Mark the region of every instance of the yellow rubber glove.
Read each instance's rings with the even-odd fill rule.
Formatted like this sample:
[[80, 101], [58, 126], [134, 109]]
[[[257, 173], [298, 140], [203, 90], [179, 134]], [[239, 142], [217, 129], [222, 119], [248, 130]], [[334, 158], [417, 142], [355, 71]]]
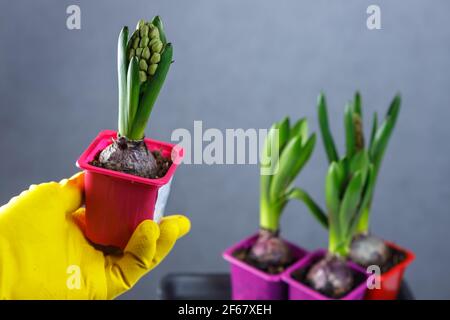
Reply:
[[149, 220], [142, 222], [136, 229], [123, 253], [119, 255], [107, 255], [93, 247], [83, 235], [84, 216], [83, 201], [83, 174], [81, 173], [59, 183], [51, 182], [32, 186], [0, 208], [0, 299], [111, 299], [130, 289], [140, 278], [160, 263], [170, 251], [177, 240], [190, 230], [190, 222], [186, 217], [178, 215], [163, 218], [159, 225]]

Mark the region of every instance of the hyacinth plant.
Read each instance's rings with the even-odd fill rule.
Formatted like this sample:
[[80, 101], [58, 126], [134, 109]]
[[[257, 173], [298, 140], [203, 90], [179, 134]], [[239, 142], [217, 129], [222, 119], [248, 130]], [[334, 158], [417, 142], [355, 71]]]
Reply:
[[[328, 229], [329, 244], [328, 253], [324, 258], [311, 267], [306, 276], [306, 281], [317, 291], [336, 297], [341, 297], [350, 290], [354, 284], [354, 280], [351, 270], [345, 262], [348, 257], [362, 265], [367, 265], [385, 262], [389, 257], [389, 250], [383, 241], [368, 234], [369, 228], [369, 217], [374, 188], [380, 165], [399, 112], [400, 104], [400, 99], [398, 95], [394, 98], [382, 124], [378, 127], [378, 118], [376, 112], [373, 120], [371, 134], [368, 148], [366, 148], [363, 130], [361, 99], [360, 95], [357, 91], [353, 100], [346, 105], [344, 119], [346, 142], [346, 152], [343, 157], [339, 157], [329, 125], [327, 105], [324, 94], [320, 94], [318, 100], [318, 112], [319, 124], [323, 142], [329, 162], [329, 167], [325, 184], [326, 215], [317, 205], [306, 204], [315, 217], [320, 217], [319, 222]], [[307, 200], [314, 203], [312, 199]]]
[[[266, 161], [261, 161], [260, 186], [260, 229], [258, 238], [250, 251], [250, 258], [262, 269], [267, 270], [271, 273], [279, 272], [281, 268], [289, 264], [292, 258], [289, 248], [279, 236], [279, 227], [281, 215], [289, 200], [294, 199], [301, 199], [310, 205], [315, 213], [315, 204], [307, 193], [301, 189], [291, 185], [309, 159], [313, 151], [316, 139], [315, 134], [308, 136], [308, 124], [306, 119], [301, 119], [291, 126], [288, 117], [281, 121], [274, 124], [269, 131], [264, 144], [263, 157]], [[321, 222], [326, 224], [326, 220]]]
[[[359, 205], [359, 213], [355, 221], [356, 225], [355, 234], [352, 241], [350, 255], [351, 259], [362, 266], [377, 265], [382, 266], [389, 258], [391, 253], [389, 249], [382, 240], [369, 234], [369, 221], [373, 195], [374, 186], [379, 172], [383, 157], [397, 120], [401, 103], [401, 99], [398, 94], [393, 99], [382, 123], [379, 126], [377, 113], [375, 112], [373, 117], [370, 138], [369, 142], [367, 146], [364, 136], [361, 100], [360, 94], [357, 91], [353, 101], [348, 104], [345, 109], [344, 119], [346, 142], [346, 155], [340, 160], [329, 126], [325, 96], [321, 94], [318, 100], [318, 108], [319, 124], [326, 153], [331, 166], [334, 163], [341, 161], [348, 161], [356, 155], [363, 155], [368, 162], [373, 172], [370, 183], [373, 184], [367, 188], [371, 191], [367, 195], [367, 200]], [[346, 180], [350, 181], [356, 174], [350, 165], [350, 169], [346, 173]], [[333, 232], [330, 225], [330, 232]]]
[[148, 22], [140, 19], [135, 30], [129, 38], [128, 26], [123, 27], [120, 33], [118, 41], [118, 79], [119, 105], [118, 128], [118, 138], [99, 155], [99, 162], [101, 166], [109, 169], [128, 173], [148, 178], [157, 178], [158, 166], [154, 156], [147, 148], [143, 140], [146, 126], [152, 110], [172, 62], [173, 49], [171, 44], [167, 42], [162, 23], [160, 17], [156, 16], [152, 21]]
[[370, 163], [368, 154], [364, 149], [352, 155], [347, 156], [330, 164], [326, 178], [325, 187], [325, 196], [328, 215], [329, 240], [328, 253], [324, 258], [312, 266], [306, 276], [307, 282], [316, 290], [330, 296], [338, 298], [349, 292], [354, 284], [353, 274], [346, 261], [350, 251], [351, 242], [356, 231], [359, 219], [362, 213], [362, 208], [366, 207], [370, 200], [375, 175], [374, 166]]

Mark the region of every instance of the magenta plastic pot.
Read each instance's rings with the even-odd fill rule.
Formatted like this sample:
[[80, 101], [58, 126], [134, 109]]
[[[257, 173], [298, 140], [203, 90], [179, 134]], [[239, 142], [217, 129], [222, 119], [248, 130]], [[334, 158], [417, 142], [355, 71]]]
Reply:
[[[292, 273], [298, 269], [305, 268], [322, 258], [326, 255], [327, 251], [323, 249], [320, 249], [309, 254], [295, 264], [290, 267], [282, 274], [282, 278], [288, 285], [288, 296], [289, 300], [332, 300], [332, 299], [318, 292], [304, 284], [296, 280], [291, 277]], [[348, 264], [355, 272], [359, 273], [364, 280], [356, 287], [345, 296], [338, 300], [363, 300], [367, 287], [366, 281], [368, 276], [362, 268], [352, 262], [348, 262]]]
[[164, 177], [157, 179], [149, 179], [107, 169], [97, 167], [90, 164], [97, 154], [107, 147], [118, 136], [115, 131], [105, 130], [100, 133], [78, 159], [77, 166], [85, 171], [85, 178], [86, 236], [93, 242], [100, 245], [117, 247], [124, 249], [133, 232], [140, 223], [147, 219], [158, 221], [162, 216], [170, 188], [170, 184], [175, 171], [183, 156], [183, 150], [171, 144], [149, 139], [144, 140], [150, 151], [159, 150], [164, 157], [172, 157], [173, 163]]
[[[287, 285], [282, 281], [281, 274], [275, 275], [266, 273], [234, 257], [233, 254], [238, 249], [250, 248], [257, 240], [258, 234], [245, 239], [224, 251], [223, 258], [230, 263], [231, 274], [232, 296], [232, 300], [283, 300], [287, 299]], [[308, 253], [303, 249], [298, 247], [293, 244], [286, 241], [291, 250], [297, 262]]]

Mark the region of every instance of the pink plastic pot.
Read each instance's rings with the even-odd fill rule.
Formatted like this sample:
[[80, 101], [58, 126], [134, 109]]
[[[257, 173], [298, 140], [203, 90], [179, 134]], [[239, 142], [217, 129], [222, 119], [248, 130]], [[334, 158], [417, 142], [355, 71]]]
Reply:
[[77, 166], [85, 171], [85, 176], [86, 236], [93, 242], [100, 245], [117, 247], [124, 249], [135, 228], [143, 221], [147, 219], [159, 221], [163, 213], [168, 194], [170, 190], [170, 184], [175, 171], [183, 156], [183, 150], [171, 144], [145, 138], [145, 143], [150, 151], [159, 150], [164, 157], [172, 157], [173, 163], [164, 177], [157, 179], [149, 179], [89, 165], [96, 155], [112, 143], [112, 139], [118, 137], [115, 131], [105, 130], [100, 133], [78, 159]]
[[[285, 300], [287, 297], [287, 285], [281, 280], [281, 274], [275, 275], [266, 273], [234, 257], [233, 254], [237, 249], [249, 248], [257, 241], [258, 234], [245, 239], [233, 246], [227, 249], [223, 254], [224, 259], [230, 263], [231, 272], [232, 300]], [[286, 241], [291, 250], [293, 255], [297, 261], [304, 257], [308, 253], [303, 249], [298, 247], [293, 244]]]
[[[292, 273], [298, 269], [305, 268], [322, 258], [326, 255], [327, 251], [323, 249], [321, 249], [309, 254], [286, 270], [282, 275], [282, 279], [288, 284], [288, 296], [289, 300], [332, 300], [332, 299], [318, 292], [304, 284], [292, 278]], [[367, 288], [366, 282], [367, 276], [364, 270], [356, 264], [349, 262], [348, 265], [356, 272], [360, 274], [364, 281], [356, 287], [345, 296], [338, 300], [362, 300]]]
[[380, 279], [381, 288], [377, 289], [368, 289], [365, 296], [365, 300], [393, 300], [397, 298], [403, 278], [404, 271], [408, 266], [415, 258], [415, 256], [412, 252], [400, 247], [393, 243], [386, 241], [385, 242], [390, 248], [398, 250], [403, 252], [406, 256], [404, 260], [395, 266], [385, 273], [381, 274]]

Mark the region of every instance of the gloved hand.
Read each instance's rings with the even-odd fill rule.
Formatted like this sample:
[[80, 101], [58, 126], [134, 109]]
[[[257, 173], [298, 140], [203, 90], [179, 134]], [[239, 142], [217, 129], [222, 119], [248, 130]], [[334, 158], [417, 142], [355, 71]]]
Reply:
[[83, 199], [83, 174], [81, 173], [58, 183], [52, 182], [32, 186], [0, 208], [0, 299], [108, 299], [113, 298], [128, 290], [144, 275], [160, 263], [170, 251], [177, 240], [190, 230], [190, 222], [186, 217], [178, 215], [163, 218], [159, 225], [149, 220], [142, 222], [136, 229], [123, 253], [119, 255], [107, 255], [93, 247], [83, 235], [84, 218]]

